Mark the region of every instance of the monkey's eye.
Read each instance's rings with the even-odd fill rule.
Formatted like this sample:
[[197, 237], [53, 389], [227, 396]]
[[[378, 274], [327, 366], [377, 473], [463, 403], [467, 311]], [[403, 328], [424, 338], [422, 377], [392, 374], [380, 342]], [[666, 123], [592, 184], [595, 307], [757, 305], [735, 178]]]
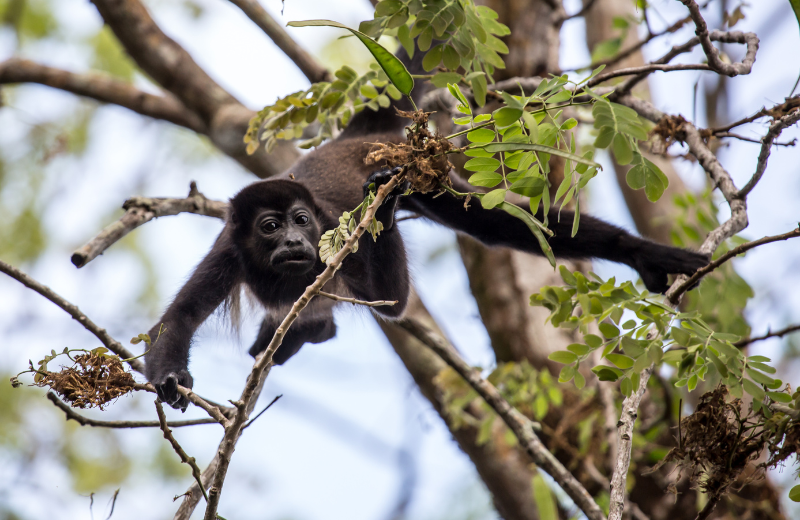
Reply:
[[309, 217], [304, 214], [300, 214], [295, 217], [295, 223], [303, 226], [308, 224], [309, 222]]
[[267, 233], [271, 233], [277, 230], [279, 226], [278, 222], [274, 220], [266, 220], [261, 222], [260, 227], [261, 230]]

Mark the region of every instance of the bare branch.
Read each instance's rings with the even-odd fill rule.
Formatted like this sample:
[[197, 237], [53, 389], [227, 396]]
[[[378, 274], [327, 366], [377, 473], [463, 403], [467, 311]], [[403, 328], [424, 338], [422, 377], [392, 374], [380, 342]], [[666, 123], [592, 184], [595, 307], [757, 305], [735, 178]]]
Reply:
[[461, 358], [447, 341], [413, 319], [405, 318], [395, 322], [401, 327], [440, 356], [446, 363], [457, 371], [495, 411], [512, 431], [533, 461], [548, 473], [564, 490], [590, 520], [605, 520], [605, 516], [592, 497], [583, 486], [547, 449], [534, 432], [537, 425], [510, 405], [493, 385], [485, 380]]
[[585, 2], [580, 10], [574, 14], [570, 15], [566, 15], [566, 12], [558, 21], [558, 25], [562, 24], [566, 21], [571, 19], [578, 18], [583, 16], [592, 8], [596, 1], [597, 0], [589, 0]]
[[669, 302], [675, 304], [679, 301], [680, 296], [703, 277], [734, 257], [756, 247], [772, 242], [781, 241], [800, 236], [800, 226], [792, 231], [779, 235], [773, 236], [769, 236], [737, 246], [719, 257], [718, 259], [699, 269], [677, 287], [673, 286], [670, 290]]
[[129, 359], [128, 364], [136, 371], [143, 373], [144, 365], [139, 359], [131, 359], [136, 356], [108, 334], [106, 330], [100, 327], [91, 320], [75, 305], [69, 302], [48, 287], [40, 283], [18, 269], [0, 260], [0, 271], [15, 279], [27, 287], [35, 291], [61, 308], [99, 339], [106, 348], [124, 359]]
[[[734, 133], [730, 132], [715, 132], [711, 135], [719, 139], [728, 138], [732, 138], [746, 142], [754, 143], [758, 144], [762, 144], [763, 140], [754, 139]], [[791, 147], [796, 146], [797, 142], [796, 138], [790, 141], [784, 142], [773, 142], [772, 145], [777, 146]]]
[[759, 42], [757, 36], [753, 33], [745, 33], [743, 34], [747, 48], [746, 54], [741, 63], [724, 63], [719, 56], [719, 51], [711, 44], [712, 38], [707, 25], [700, 12], [700, 8], [694, 0], [680, 0], [689, 10], [691, 17], [695, 24], [696, 28], [695, 32], [706, 55], [711, 69], [721, 74], [732, 77], [742, 74], [749, 74], [755, 61], [756, 53], [758, 49]]
[[173, 94], [154, 95], [140, 90], [127, 83], [102, 75], [93, 73], [79, 74], [43, 65], [27, 60], [16, 58], [10, 58], [0, 64], [0, 84], [27, 83], [35, 83], [45, 85], [102, 102], [122, 106], [142, 115], [171, 122], [199, 133], [206, 133], [208, 127], [195, 113], [188, 109]]
[[204, 518], [208, 520], [215, 520], [221, 491], [235, 445], [248, 418], [249, 413], [248, 409], [257, 390], [260, 386], [266, 369], [271, 366], [273, 354], [281, 344], [288, 329], [311, 300], [335, 274], [344, 259], [349, 255], [358, 239], [363, 235], [374, 216], [377, 209], [387, 196], [398, 184], [401, 174], [397, 174], [378, 189], [374, 201], [366, 209], [362, 215], [362, 219], [349, 238], [345, 240], [342, 249], [330, 259], [327, 267], [305, 291], [292, 306], [289, 312], [276, 330], [275, 334], [266, 349], [257, 356], [255, 363], [248, 377], [243, 391], [238, 401], [231, 401], [238, 410], [233, 418], [225, 424], [225, 435], [218, 451], [218, 462], [212, 485], [209, 492], [209, 499]]
[[392, 306], [398, 303], [397, 301], [388, 301], [384, 300], [374, 301], [367, 301], [359, 300], [352, 298], [344, 297], [336, 295], [322, 291], [319, 291], [318, 295], [337, 301], [366, 306], [370, 307], [385, 306]]
[[172, 93], [188, 108], [197, 114], [208, 128], [206, 134], [218, 148], [261, 177], [267, 177], [284, 171], [300, 156], [290, 142], [280, 141], [269, 157], [265, 153], [248, 155], [242, 138], [255, 112], [244, 106], [210, 77], [192, 58], [184, 49], [162, 31], [139, 0], [92, 0], [101, 16], [139, 67], [164, 88]]
[[132, 197], [125, 202], [122, 207], [127, 211], [118, 221], [106, 227], [96, 236], [86, 244], [74, 252], [71, 258], [72, 263], [79, 268], [83, 267], [131, 231], [155, 218], [187, 212], [224, 219], [227, 206], [225, 202], [210, 200], [197, 190], [197, 186], [193, 180], [187, 198], [181, 199]]
[[658, 71], [668, 72], [673, 71], [700, 70], [706, 71], [713, 70], [706, 64], [677, 64], [673, 65], [656, 63], [652, 63], [643, 66], [624, 68], [615, 70], [608, 73], [598, 75], [587, 83], [588, 88], [617, 77], [633, 75], [648, 75], [653, 72]]
[[755, 342], [764, 340], [775, 337], [783, 337], [783, 336], [800, 330], [800, 325], [792, 325], [774, 332], [768, 331], [765, 335], [743, 339], [734, 343], [734, 345], [740, 348], [746, 347], [748, 345]]
[[800, 121], [800, 109], [795, 109], [794, 111], [781, 117], [772, 123], [767, 133], [761, 140], [762, 145], [757, 164], [756, 171], [752, 177], [741, 190], [738, 195], [741, 198], [746, 197], [752, 190], [760, 180], [763, 174], [766, 169], [771, 150], [775, 140], [781, 133], [785, 129]]
[[[728, 43], [745, 44], [747, 47], [746, 55], [742, 62], [734, 65], [741, 66], [746, 66], [740, 74], [749, 74], [755, 59], [759, 41], [757, 36], [753, 33], [745, 33], [737, 31], [728, 32], [716, 30], [707, 35], [710, 40]], [[689, 52], [697, 45], [702, 43], [700, 37], [696, 36], [685, 43], [674, 47], [661, 58], [652, 62], [652, 65], [661, 64], [666, 64], [679, 55]], [[616, 89], [616, 95], [621, 96], [629, 93], [632, 88], [649, 75], [651, 71], [644, 72], [628, 80]], [[597, 78], [593, 78], [587, 85], [590, 86], [596, 84]], [[709, 70], [720, 72], [709, 64]]]
[[202, 484], [200, 470], [194, 458], [189, 456], [183, 449], [174, 437], [168, 426], [165, 414], [160, 401], [157, 397], [154, 401], [160, 425], [164, 438], [169, 441], [174, 451], [179, 455], [181, 462], [185, 463], [191, 467], [193, 477], [200, 487], [202, 493], [207, 502], [208, 496]]
[[311, 55], [295, 42], [282, 26], [275, 21], [257, 0], [229, 0], [240, 9], [286, 54], [312, 83], [331, 80], [330, 73], [315, 60]]
[[[160, 427], [160, 421], [105, 421], [88, 418], [79, 414], [73, 409], [62, 401], [52, 392], [48, 392], [46, 397], [65, 413], [67, 420], [73, 420], [82, 426], [101, 427], [115, 429]], [[216, 424], [219, 422], [211, 418], [198, 419], [168, 422], [168, 427], [181, 427], [208, 424]]]

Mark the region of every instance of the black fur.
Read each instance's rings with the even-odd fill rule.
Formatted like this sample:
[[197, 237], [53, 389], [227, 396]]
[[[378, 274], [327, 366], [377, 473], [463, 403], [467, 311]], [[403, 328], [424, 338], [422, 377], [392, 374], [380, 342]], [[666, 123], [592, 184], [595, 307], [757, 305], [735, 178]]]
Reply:
[[[253, 183], [233, 198], [228, 223], [210, 251], [149, 335], [155, 339], [163, 322], [166, 330], [146, 356], [146, 376], [156, 387], [161, 400], [184, 411], [189, 404], [177, 391], [178, 384], [191, 388], [193, 379], [187, 370], [191, 339], [198, 326], [226, 299], [245, 284], [267, 310], [267, 316], [249, 353], [254, 356], [265, 349], [290, 306], [325, 267], [315, 251], [322, 232], [337, 226], [339, 215], [359, 205], [369, 184], [384, 184], [394, 172], [386, 170], [376, 172], [363, 163], [373, 141], [400, 142], [403, 122], [391, 108], [373, 112], [368, 109], [356, 115], [340, 137], [306, 155], [281, 178]], [[395, 211], [399, 208], [410, 210], [491, 245], [506, 246], [540, 255], [540, 247], [525, 224], [500, 209], [484, 210], [476, 200], [465, 210], [464, 201], [451, 195], [416, 194], [402, 196], [405, 186], [396, 189], [376, 214], [385, 228], [376, 242], [367, 234], [360, 239], [358, 252], [346, 258], [337, 276], [324, 290], [367, 300], [398, 300], [398, 305], [373, 308], [386, 318], [398, 318], [404, 311], [410, 291], [406, 255], [401, 235], [394, 224]], [[662, 293], [667, 289], [667, 273], [689, 274], [708, 263], [705, 255], [648, 241], [593, 217], [582, 215], [577, 237], [570, 238], [573, 212], [562, 211], [560, 220], [554, 211], [548, 218], [555, 236], [549, 240], [555, 255], [564, 258], [602, 258], [629, 265], [638, 271], [649, 290]], [[316, 297], [292, 326], [272, 359], [278, 364], [284, 363], [307, 342], [320, 343], [336, 335], [330, 300]], [[278, 234], [265, 233], [260, 226], [268, 218], [282, 223]], [[472, 191], [465, 181], [451, 175], [456, 190]], [[299, 213], [308, 216], [308, 224], [299, 225], [294, 221]]]

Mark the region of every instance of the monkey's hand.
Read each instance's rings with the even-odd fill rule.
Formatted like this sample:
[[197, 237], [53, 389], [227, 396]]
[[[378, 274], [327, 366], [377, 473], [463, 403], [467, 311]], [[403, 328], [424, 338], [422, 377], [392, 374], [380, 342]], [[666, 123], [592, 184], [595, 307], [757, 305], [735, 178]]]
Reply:
[[648, 290], [652, 292], [665, 293], [669, 288], [667, 274], [680, 274], [691, 275], [698, 269], [708, 264], [710, 260], [708, 255], [689, 250], [652, 243], [648, 243], [647, 248], [643, 247], [635, 257], [633, 266], [640, 274]]
[[[377, 209], [376, 218], [383, 224], [384, 230], [388, 230], [392, 228], [394, 223], [394, 216], [399, 198], [404, 193], [409, 189], [409, 181], [404, 181], [388, 194], [381, 206]], [[372, 173], [364, 184], [363, 187], [365, 198], [371, 189], [372, 185], [376, 191], [381, 186], [386, 183], [395, 175], [402, 171], [402, 167], [394, 167], [396, 168], [380, 170]]]
[[193, 378], [186, 368], [172, 371], [165, 370], [160, 374], [148, 375], [148, 378], [155, 388], [159, 399], [173, 408], [178, 409], [185, 413], [189, 403], [186, 397], [185, 397], [178, 392], [178, 385], [188, 388], [192, 388], [193, 384]]

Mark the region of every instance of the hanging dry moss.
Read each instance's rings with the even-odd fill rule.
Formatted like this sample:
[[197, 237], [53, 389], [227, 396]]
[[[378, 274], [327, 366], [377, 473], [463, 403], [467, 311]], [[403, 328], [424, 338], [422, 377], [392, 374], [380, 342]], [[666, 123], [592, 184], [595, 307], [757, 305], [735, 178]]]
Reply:
[[412, 125], [406, 128], [407, 138], [407, 143], [375, 143], [365, 159], [365, 164], [374, 164], [383, 162], [389, 167], [405, 166], [405, 178], [410, 184], [412, 190], [422, 193], [440, 190], [442, 185], [451, 186], [449, 172], [452, 167], [447, 154], [453, 147], [448, 140], [436, 134], [432, 134], [428, 127], [428, 120], [430, 113], [419, 110], [415, 112], [408, 112], [397, 110], [399, 115], [412, 120]]
[[90, 352], [75, 357], [73, 367], [63, 367], [60, 372], [39, 371], [34, 386], [49, 387], [74, 407], [82, 409], [96, 407], [103, 409], [104, 405], [115, 399], [132, 391], [136, 384], [131, 374], [125, 371], [121, 362], [118, 358]]

